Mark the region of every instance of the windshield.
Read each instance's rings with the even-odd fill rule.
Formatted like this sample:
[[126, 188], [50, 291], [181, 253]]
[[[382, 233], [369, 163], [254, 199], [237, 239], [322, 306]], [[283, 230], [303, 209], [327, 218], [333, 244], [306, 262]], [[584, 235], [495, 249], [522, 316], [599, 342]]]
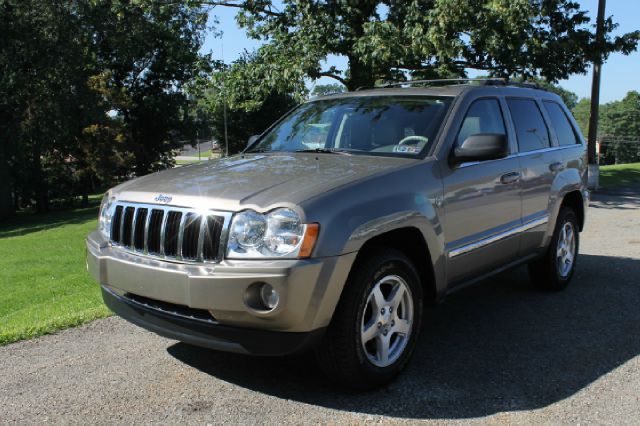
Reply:
[[447, 97], [397, 96], [383, 96], [379, 97], [364, 97], [342, 98], [309, 102], [296, 109], [275, 126], [246, 152], [297, 152], [304, 151], [327, 152], [345, 152], [357, 154], [400, 156], [417, 156], [431, 145], [441, 125], [452, 98]]

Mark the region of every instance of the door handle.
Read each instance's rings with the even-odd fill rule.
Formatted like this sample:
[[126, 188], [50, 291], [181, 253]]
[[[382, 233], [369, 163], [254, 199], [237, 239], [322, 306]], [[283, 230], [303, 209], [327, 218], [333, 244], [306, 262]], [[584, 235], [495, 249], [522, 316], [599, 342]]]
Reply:
[[520, 173], [518, 172], [511, 172], [505, 174], [501, 176], [500, 181], [503, 184], [508, 184], [517, 182], [520, 178]]
[[565, 169], [565, 165], [561, 162], [553, 162], [549, 167], [552, 172], [557, 172], [561, 171]]

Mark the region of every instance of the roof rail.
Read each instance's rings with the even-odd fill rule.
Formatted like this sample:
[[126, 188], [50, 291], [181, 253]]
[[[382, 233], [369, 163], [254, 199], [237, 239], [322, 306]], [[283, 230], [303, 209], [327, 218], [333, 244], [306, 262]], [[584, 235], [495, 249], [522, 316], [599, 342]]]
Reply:
[[[440, 79], [418, 80], [414, 80], [386, 83], [373, 88], [388, 88], [419, 84], [431, 85], [436, 84], [447, 83], [451, 85], [456, 84], [463, 84], [475, 82], [487, 86], [514, 86], [534, 89], [547, 90], [534, 82], [517, 82], [509, 80], [506, 78], [497, 77], [493, 78], [460, 78]], [[356, 91], [367, 89], [367, 87], [358, 87]]]
[[377, 87], [387, 88], [408, 85], [421, 84], [454, 83], [477, 82], [481, 82], [481, 84], [490, 85], [506, 85], [508, 82], [508, 80], [504, 78], [450, 78], [448, 79], [440, 79], [418, 80], [413, 80], [397, 82], [386, 83]]

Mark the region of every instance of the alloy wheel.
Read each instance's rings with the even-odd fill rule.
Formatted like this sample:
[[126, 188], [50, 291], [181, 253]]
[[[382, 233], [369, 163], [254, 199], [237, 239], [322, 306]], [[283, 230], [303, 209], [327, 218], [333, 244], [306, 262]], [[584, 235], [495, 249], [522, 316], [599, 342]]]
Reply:
[[575, 230], [573, 224], [567, 221], [563, 225], [558, 238], [557, 253], [556, 252], [558, 272], [561, 278], [566, 278], [570, 273], [572, 269], [575, 257], [576, 246], [575, 235]]
[[390, 275], [382, 278], [374, 285], [369, 294], [365, 306], [365, 311], [362, 316], [361, 333], [361, 342], [364, 352], [371, 363], [378, 367], [387, 367], [397, 361], [405, 350], [411, 333], [414, 313], [412, 295], [409, 287], [405, 280], [396, 275]]

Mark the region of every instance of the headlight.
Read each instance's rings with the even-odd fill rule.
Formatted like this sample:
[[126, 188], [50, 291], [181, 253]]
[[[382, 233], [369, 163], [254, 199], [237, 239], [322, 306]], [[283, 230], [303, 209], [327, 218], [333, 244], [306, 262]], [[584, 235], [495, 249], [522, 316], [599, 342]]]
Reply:
[[99, 217], [99, 230], [108, 238], [110, 234], [111, 222], [113, 211], [112, 207], [116, 197], [111, 197], [110, 192], [104, 195], [101, 203]]
[[260, 246], [262, 244], [267, 226], [266, 220], [264, 216], [253, 211], [247, 211], [237, 214], [234, 218], [231, 227], [231, 234], [239, 246], [246, 249]]
[[285, 255], [293, 252], [297, 250], [301, 244], [304, 233], [304, 227], [299, 217], [293, 210], [287, 209], [278, 209], [267, 215], [267, 230], [264, 239], [265, 245], [269, 251], [278, 255]]
[[288, 258], [309, 257], [317, 238], [318, 224], [303, 224], [298, 214], [291, 209], [281, 208], [272, 211], [266, 214], [261, 214], [251, 210], [245, 211], [235, 214], [231, 223], [227, 254], [227, 258], [266, 258], [283, 257]]

